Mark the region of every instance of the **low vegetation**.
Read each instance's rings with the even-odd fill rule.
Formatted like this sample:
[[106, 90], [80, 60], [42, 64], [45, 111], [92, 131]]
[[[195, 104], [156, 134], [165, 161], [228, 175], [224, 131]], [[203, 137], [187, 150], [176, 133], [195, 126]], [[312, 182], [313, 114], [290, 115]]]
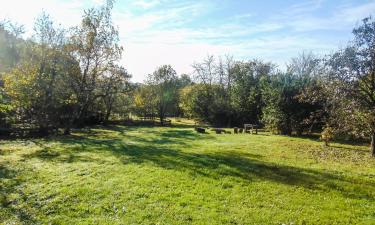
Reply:
[[90, 128], [73, 131], [72, 136], [58, 136], [46, 138], [25, 140], [4, 140], [0, 142], [0, 186], [1, 190], [0, 222], [7, 224], [19, 223], [84, 224], [266, 224], [372, 224], [375, 219], [375, 160], [370, 156], [368, 146], [333, 143], [327, 148], [317, 137], [307, 138], [277, 136], [262, 132], [257, 135], [243, 134], [224, 134], [218, 135], [213, 132], [202, 134], [195, 132], [191, 125], [180, 124], [170, 128], [158, 127], [115, 126]]

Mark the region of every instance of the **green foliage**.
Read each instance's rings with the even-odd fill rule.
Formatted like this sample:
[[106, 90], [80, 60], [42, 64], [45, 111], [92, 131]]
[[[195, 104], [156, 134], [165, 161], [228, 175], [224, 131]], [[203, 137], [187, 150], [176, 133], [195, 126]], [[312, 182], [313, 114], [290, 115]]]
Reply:
[[264, 79], [262, 83], [263, 95], [263, 99], [265, 106], [263, 113], [263, 121], [269, 128], [275, 132], [279, 132], [283, 134], [291, 135], [293, 130], [297, 130], [301, 124], [304, 116], [299, 116], [300, 110], [304, 110], [300, 106], [299, 102], [296, 98], [300, 89], [297, 85], [297, 79], [293, 76], [289, 74], [277, 74], [279, 75], [271, 76], [268, 80]]
[[222, 88], [218, 85], [211, 85], [210, 87], [200, 84], [196, 84], [183, 88], [180, 92], [180, 107], [185, 115], [192, 118], [197, 118], [197, 119], [210, 122], [212, 124], [219, 126], [227, 126], [230, 121], [232, 117], [232, 110], [227, 100], [223, 94]]
[[[108, 119], [112, 110], [114, 100], [116, 94], [111, 90], [122, 90], [121, 85], [126, 85], [129, 76], [123, 68], [116, 66], [121, 58], [123, 49], [119, 44], [119, 33], [115, 26], [113, 25], [111, 11], [113, 7], [113, 1], [109, 0], [101, 8], [92, 8], [85, 11], [80, 25], [73, 28], [71, 34], [67, 48], [68, 52], [73, 56], [80, 66], [80, 72], [75, 74], [73, 78], [72, 86], [78, 101], [72, 113], [74, 118], [69, 122], [82, 125], [87, 121], [99, 122], [102, 120], [100, 115], [105, 114], [104, 120]], [[104, 106], [105, 110], [100, 110], [103, 106], [99, 102], [104, 101]]]
[[195, 116], [194, 111], [194, 98], [195, 100], [194, 94], [197, 91], [196, 88], [198, 86], [194, 85], [189, 85], [191, 86], [187, 86], [179, 90], [179, 107], [181, 110], [184, 117], [188, 118], [192, 118]]
[[364, 19], [362, 24], [353, 30], [355, 37], [348, 47], [324, 59], [320, 59], [311, 54], [304, 53], [290, 61], [285, 72], [277, 71], [277, 66], [260, 60], [238, 61], [229, 56], [221, 57], [209, 56], [200, 62], [194, 63], [192, 77], [185, 74], [179, 76], [171, 66], [165, 65], [156, 69], [142, 85], [133, 85], [130, 81], [131, 76], [126, 69], [118, 65], [122, 57], [123, 49], [119, 41], [119, 31], [113, 24], [112, 18], [113, 0], [107, 0], [103, 6], [86, 10], [79, 25], [67, 30], [57, 27], [47, 14], [43, 13], [36, 21], [32, 38], [25, 40], [21, 38], [23, 27], [7, 22], [0, 23], [0, 113], [0, 124], [7, 127], [10, 123], [16, 127], [20, 125], [63, 128], [69, 133], [70, 128], [92, 124], [105, 123], [114, 118], [119, 119], [128, 118], [131, 113], [147, 117], [159, 117], [161, 124], [167, 116], [184, 116], [197, 119], [219, 127], [241, 126], [246, 123], [264, 126], [274, 133], [290, 135], [321, 131], [325, 124], [330, 124], [336, 133], [345, 134], [359, 138], [375, 137], [375, 104], [374, 39], [375, 23], [371, 17]]
[[317, 118], [312, 118], [314, 115], [323, 116], [318, 113], [322, 107], [320, 101], [304, 101], [304, 90], [312, 90], [318, 78], [316, 74], [320, 72], [320, 65], [314, 56], [302, 54], [300, 57], [293, 59], [286, 73], [279, 73], [268, 77], [264, 77], [261, 81], [262, 91], [262, 95], [264, 103], [263, 116], [263, 121], [273, 132], [290, 135], [294, 132], [298, 135], [300, 135], [310, 127]]
[[[118, 32], [112, 24], [111, 15], [112, 1], [108, 1], [102, 8], [86, 10], [81, 24], [71, 29], [68, 36], [67, 31], [55, 25], [48, 15], [44, 13], [36, 20], [32, 39], [25, 41], [18, 38], [19, 29], [11, 33], [5, 30], [4, 26], [0, 26], [0, 43], [4, 44], [0, 49], [0, 63], [6, 63], [7, 67], [6, 74], [0, 81], [0, 85], [4, 84], [5, 93], [0, 96], [9, 96], [9, 103], [17, 120], [16, 123], [24, 123], [41, 127], [65, 127], [68, 133], [71, 126], [81, 125], [91, 122], [107, 121], [115, 107], [125, 103], [128, 92], [130, 76], [125, 69], [115, 64], [121, 59], [122, 48], [119, 44]], [[15, 54], [4, 58], [2, 53], [10, 52]]]
[[[375, 143], [375, 65], [374, 67], [375, 57], [374, 53], [375, 43], [375, 22], [373, 18], [369, 17], [364, 19], [362, 24], [353, 30], [354, 36], [353, 42], [347, 47], [333, 54], [329, 59], [327, 63], [328, 70], [324, 87], [331, 94], [326, 96], [332, 104], [329, 110], [331, 122], [335, 127], [338, 132], [347, 132], [359, 137], [370, 137], [373, 139], [372, 143]], [[375, 154], [375, 144], [372, 147], [373, 156]]]
[[11, 112], [14, 108], [10, 99], [4, 88], [4, 74], [13, 68], [18, 62], [21, 55], [21, 50], [24, 44], [22, 39], [18, 38], [23, 32], [23, 27], [9, 22], [10, 21], [4, 21], [0, 23], [0, 127], [9, 127], [13, 121], [14, 117]]
[[142, 85], [142, 86], [135, 90], [134, 97], [134, 102], [135, 106], [134, 110], [137, 115], [143, 117], [155, 117], [156, 113], [157, 103], [155, 100], [154, 96], [153, 89], [152, 89], [145, 85]]
[[154, 73], [149, 75], [147, 81], [148, 86], [153, 94], [152, 98], [154, 99], [157, 113], [160, 120], [161, 124], [163, 124], [163, 120], [168, 116], [176, 115], [177, 111], [178, 103], [178, 80], [176, 71], [169, 65], [163, 65], [157, 69]]
[[329, 143], [333, 140], [334, 136], [334, 129], [332, 127], [328, 126], [326, 126], [323, 130], [321, 134], [321, 140], [323, 140], [324, 141], [326, 146], [329, 146]]
[[229, 56], [223, 61], [220, 57], [217, 61], [214, 57], [209, 57], [202, 62], [194, 65], [196, 79], [201, 83], [197, 88], [192, 107], [196, 117], [218, 126], [241, 126], [245, 123], [259, 123], [260, 121], [262, 106], [262, 96], [260, 88], [259, 81], [262, 76], [269, 76], [273, 65], [265, 63], [256, 60], [247, 62], [239, 62], [235, 61]]
[[231, 98], [233, 109], [235, 113], [235, 120], [237, 125], [241, 125], [250, 122], [255, 124], [260, 123], [260, 119], [262, 112], [262, 93], [260, 85], [260, 80], [264, 77], [268, 77], [272, 69], [272, 65], [258, 61], [251, 61], [245, 63], [239, 62], [235, 63], [233, 70], [233, 83], [231, 89]]
[[[100, 92], [103, 93], [101, 99], [103, 102], [103, 110], [101, 110], [105, 112], [105, 122], [108, 122], [109, 118], [111, 114], [114, 110], [116, 105], [122, 105], [123, 109], [122, 115], [126, 111], [130, 112], [130, 109], [126, 110], [131, 104], [129, 101], [128, 95], [133, 90], [130, 86], [130, 81], [131, 75], [127, 72], [125, 68], [118, 66], [113, 66], [108, 72], [108, 76], [103, 76], [100, 80]], [[119, 109], [117, 107], [117, 112]]]
[[8, 97], [3, 89], [4, 88], [0, 86], [0, 127], [6, 127], [10, 126], [11, 122], [10, 116], [10, 112], [11, 112], [13, 108]]
[[[54, 27], [52, 22], [47, 15], [43, 14], [37, 21], [35, 28], [36, 33], [34, 37], [35, 42], [29, 42], [24, 49], [25, 55], [20, 58], [20, 62], [4, 76], [4, 84], [6, 93], [10, 98], [16, 114], [19, 122], [24, 122], [41, 127], [58, 126], [62, 120], [66, 113], [63, 109], [70, 104], [69, 100], [74, 98], [69, 81], [70, 76], [78, 70], [76, 62], [65, 52], [61, 44], [64, 40], [64, 31]], [[50, 38], [46, 39], [47, 35]]]

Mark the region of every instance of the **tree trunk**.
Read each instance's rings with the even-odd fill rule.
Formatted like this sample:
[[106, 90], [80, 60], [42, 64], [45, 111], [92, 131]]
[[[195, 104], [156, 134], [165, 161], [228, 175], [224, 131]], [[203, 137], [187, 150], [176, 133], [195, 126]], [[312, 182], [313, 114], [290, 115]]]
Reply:
[[371, 138], [371, 148], [372, 156], [375, 157], [375, 132], [373, 132]]
[[104, 120], [104, 124], [108, 124], [110, 115], [111, 115], [111, 108], [107, 110]]
[[159, 107], [159, 117], [161, 126], [164, 126], [164, 119], [165, 115], [164, 112], [163, 107], [161, 104]]
[[70, 135], [71, 133], [71, 131], [70, 126], [66, 126], [68, 127], [65, 127], [64, 131], [64, 135]]
[[302, 136], [303, 132], [303, 128], [298, 127], [297, 129], [296, 127], [296, 134], [298, 137]]
[[45, 136], [49, 134], [49, 131], [47, 126], [43, 125], [39, 125], [39, 130], [38, 131], [39, 135]]
[[162, 115], [160, 115], [160, 118], [159, 116], [161, 126], [164, 126], [164, 119]]
[[114, 99], [110, 98], [108, 101], [107, 105], [106, 103], [106, 114], [104, 119], [104, 123], [107, 124], [109, 122], [109, 118], [112, 112], [112, 110]]

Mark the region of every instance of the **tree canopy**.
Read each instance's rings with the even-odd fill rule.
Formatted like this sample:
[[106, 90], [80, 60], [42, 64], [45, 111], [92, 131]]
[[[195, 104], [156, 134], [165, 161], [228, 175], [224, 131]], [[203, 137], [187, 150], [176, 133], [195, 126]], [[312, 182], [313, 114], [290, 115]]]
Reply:
[[276, 64], [257, 59], [237, 61], [232, 56], [218, 57], [210, 55], [201, 61], [192, 64], [193, 74], [178, 74], [171, 65], [163, 65], [155, 69], [142, 84], [131, 83], [131, 76], [120, 62], [124, 49], [120, 44], [119, 31], [113, 24], [112, 18], [113, 0], [108, 0], [103, 6], [85, 10], [79, 25], [66, 29], [58, 26], [47, 13], [42, 13], [35, 23], [33, 35], [27, 39], [23, 38], [24, 27], [8, 21], [0, 21], [0, 128], [23, 128], [34, 127], [46, 134], [61, 127], [67, 135], [71, 128], [100, 123], [107, 123], [112, 119], [125, 119], [135, 115], [139, 117], [158, 118], [162, 126], [167, 117], [175, 117], [182, 116], [206, 122], [218, 127], [242, 126], [246, 123], [256, 124], [278, 134], [291, 135], [300, 135], [323, 131], [348, 138], [372, 139], [372, 151], [375, 156], [375, 20], [371, 17], [365, 18], [360, 25], [353, 29], [354, 39], [344, 48], [340, 49], [332, 54], [320, 57], [310, 53], [304, 52], [290, 61], [285, 70], [280, 70]]

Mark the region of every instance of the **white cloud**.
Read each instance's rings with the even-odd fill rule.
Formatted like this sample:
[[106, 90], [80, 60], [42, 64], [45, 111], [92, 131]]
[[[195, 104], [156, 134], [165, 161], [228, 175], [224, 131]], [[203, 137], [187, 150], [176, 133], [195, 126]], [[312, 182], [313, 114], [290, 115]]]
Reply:
[[372, 1], [365, 4], [360, 5], [356, 6], [348, 6], [341, 8], [339, 12], [337, 13], [336, 18], [345, 21], [350, 24], [356, 23], [357, 22], [365, 17], [370, 16], [370, 15], [375, 13], [375, 1]]
[[324, 1], [325, 0], [310, 0], [306, 1], [302, 1], [296, 4], [290, 6], [285, 12], [286, 15], [290, 15], [303, 14], [315, 11], [321, 8]]
[[64, 26], [68, 27], [79, 23], [81, 16], [83, 5], [82, 1], [74, 0], [76, 1], [63, 2], [56, 0], [35, 0], [31, 1], [15, 0], [7, 1], [1, 4], [0, 11], [0, 18], [4, 18], [9, 19], [16, 22], [24, 25], [27, 29], [28, 35], [32, 31], [33, 25], [36, 18], [43, 10], [49, 14], [55, 19], [57, 23], [60, 23]]
[[158, 0], [137, 0], [133, 2], [133, 5], [141, 7], [146, 9], [154, 7], [157, 5], [159, 5], [161, 2]]
[[[350, 33], [351, 28], [361, 19], [375, 11], [375, 1], [371, 1], [364, 4], [351, 3], [346, 5], [339, 4], [333, 7], [337, 10], [319, 17], [315, 12], [322, 9], [327, 0], [311, 0], [295, 4], [270, 16], [260, 15], [256, 12], [249, 12], [220, 17], [220, 10], [225, 10], [221, 4], [207, 0], [198, 1], [190, 0], [169, 1], [163, 0], [139, 0], [137, 1], [129, 1], [122, 5], [120, 0], [116, 3], [113, 15], [114, 23], [119, 27], [121, 42], [125, 49], [122, 62], [134, 76], [133, 80], [141, 82], [146, 74], [152, 73], [154, 69], [163, 64], [171, 64], [180, 73], [189, 73], [193, 62], [201, 59], [210, 54], [220, 55], [231, 54], [239, 59], [260, 58], [273, 61], [282, 65], [292, 57], [304, 50], [311, 50], [323, 54], [334, 49], [343, 38], [339, 37], [330, 39], [311, 37], [309, 33], [321, 30], [329, 31], [336, 30]], [[79, 23], [84, 8], [95, 6], [102, 4], [104, 0], [72, 0], [68, 1], [50, 0], [36, 0], [32, 1], [12, 0], [2, 4], [0, 11], [0, 19], [4, 17], [25, 25], [30, 31], [35, 18], [43, 10], [47, 12], [59, 23], [66, 27], [75, 25]], [[204, 16], [216, 12], [216, 17], [205, 17], [213, 20], [210, 23], [204, 20]]]
[[[288, 14], [281, 17], [277, 18], [278, 21], [283, 20], [285, 25], [287, 25], [291, 27], [295, 30], [300, 32], [305, 31], [330, 30], [330, 31], [334, 30], [338, 31], [341, 30], [345, 30], [353, 28], [359, 21], [375, 12], [375, 1], [371, 1], [367, 3], [358, 5], [349, 4], [341, 5], [337, 5], [335, 10], [331, 15], [325, 16], [318, 16], [314, 14], [305, 12], [310, 12], [315, 10], [319, 8], [322, 1], [316, 1], [320, 3], [315, 6], [310, 8], [311, 11], [308, 11], [309, 7], [306, 7], [306, 9], [288, 11]], [[310, 4], [305, 4], [307, 6]]]

